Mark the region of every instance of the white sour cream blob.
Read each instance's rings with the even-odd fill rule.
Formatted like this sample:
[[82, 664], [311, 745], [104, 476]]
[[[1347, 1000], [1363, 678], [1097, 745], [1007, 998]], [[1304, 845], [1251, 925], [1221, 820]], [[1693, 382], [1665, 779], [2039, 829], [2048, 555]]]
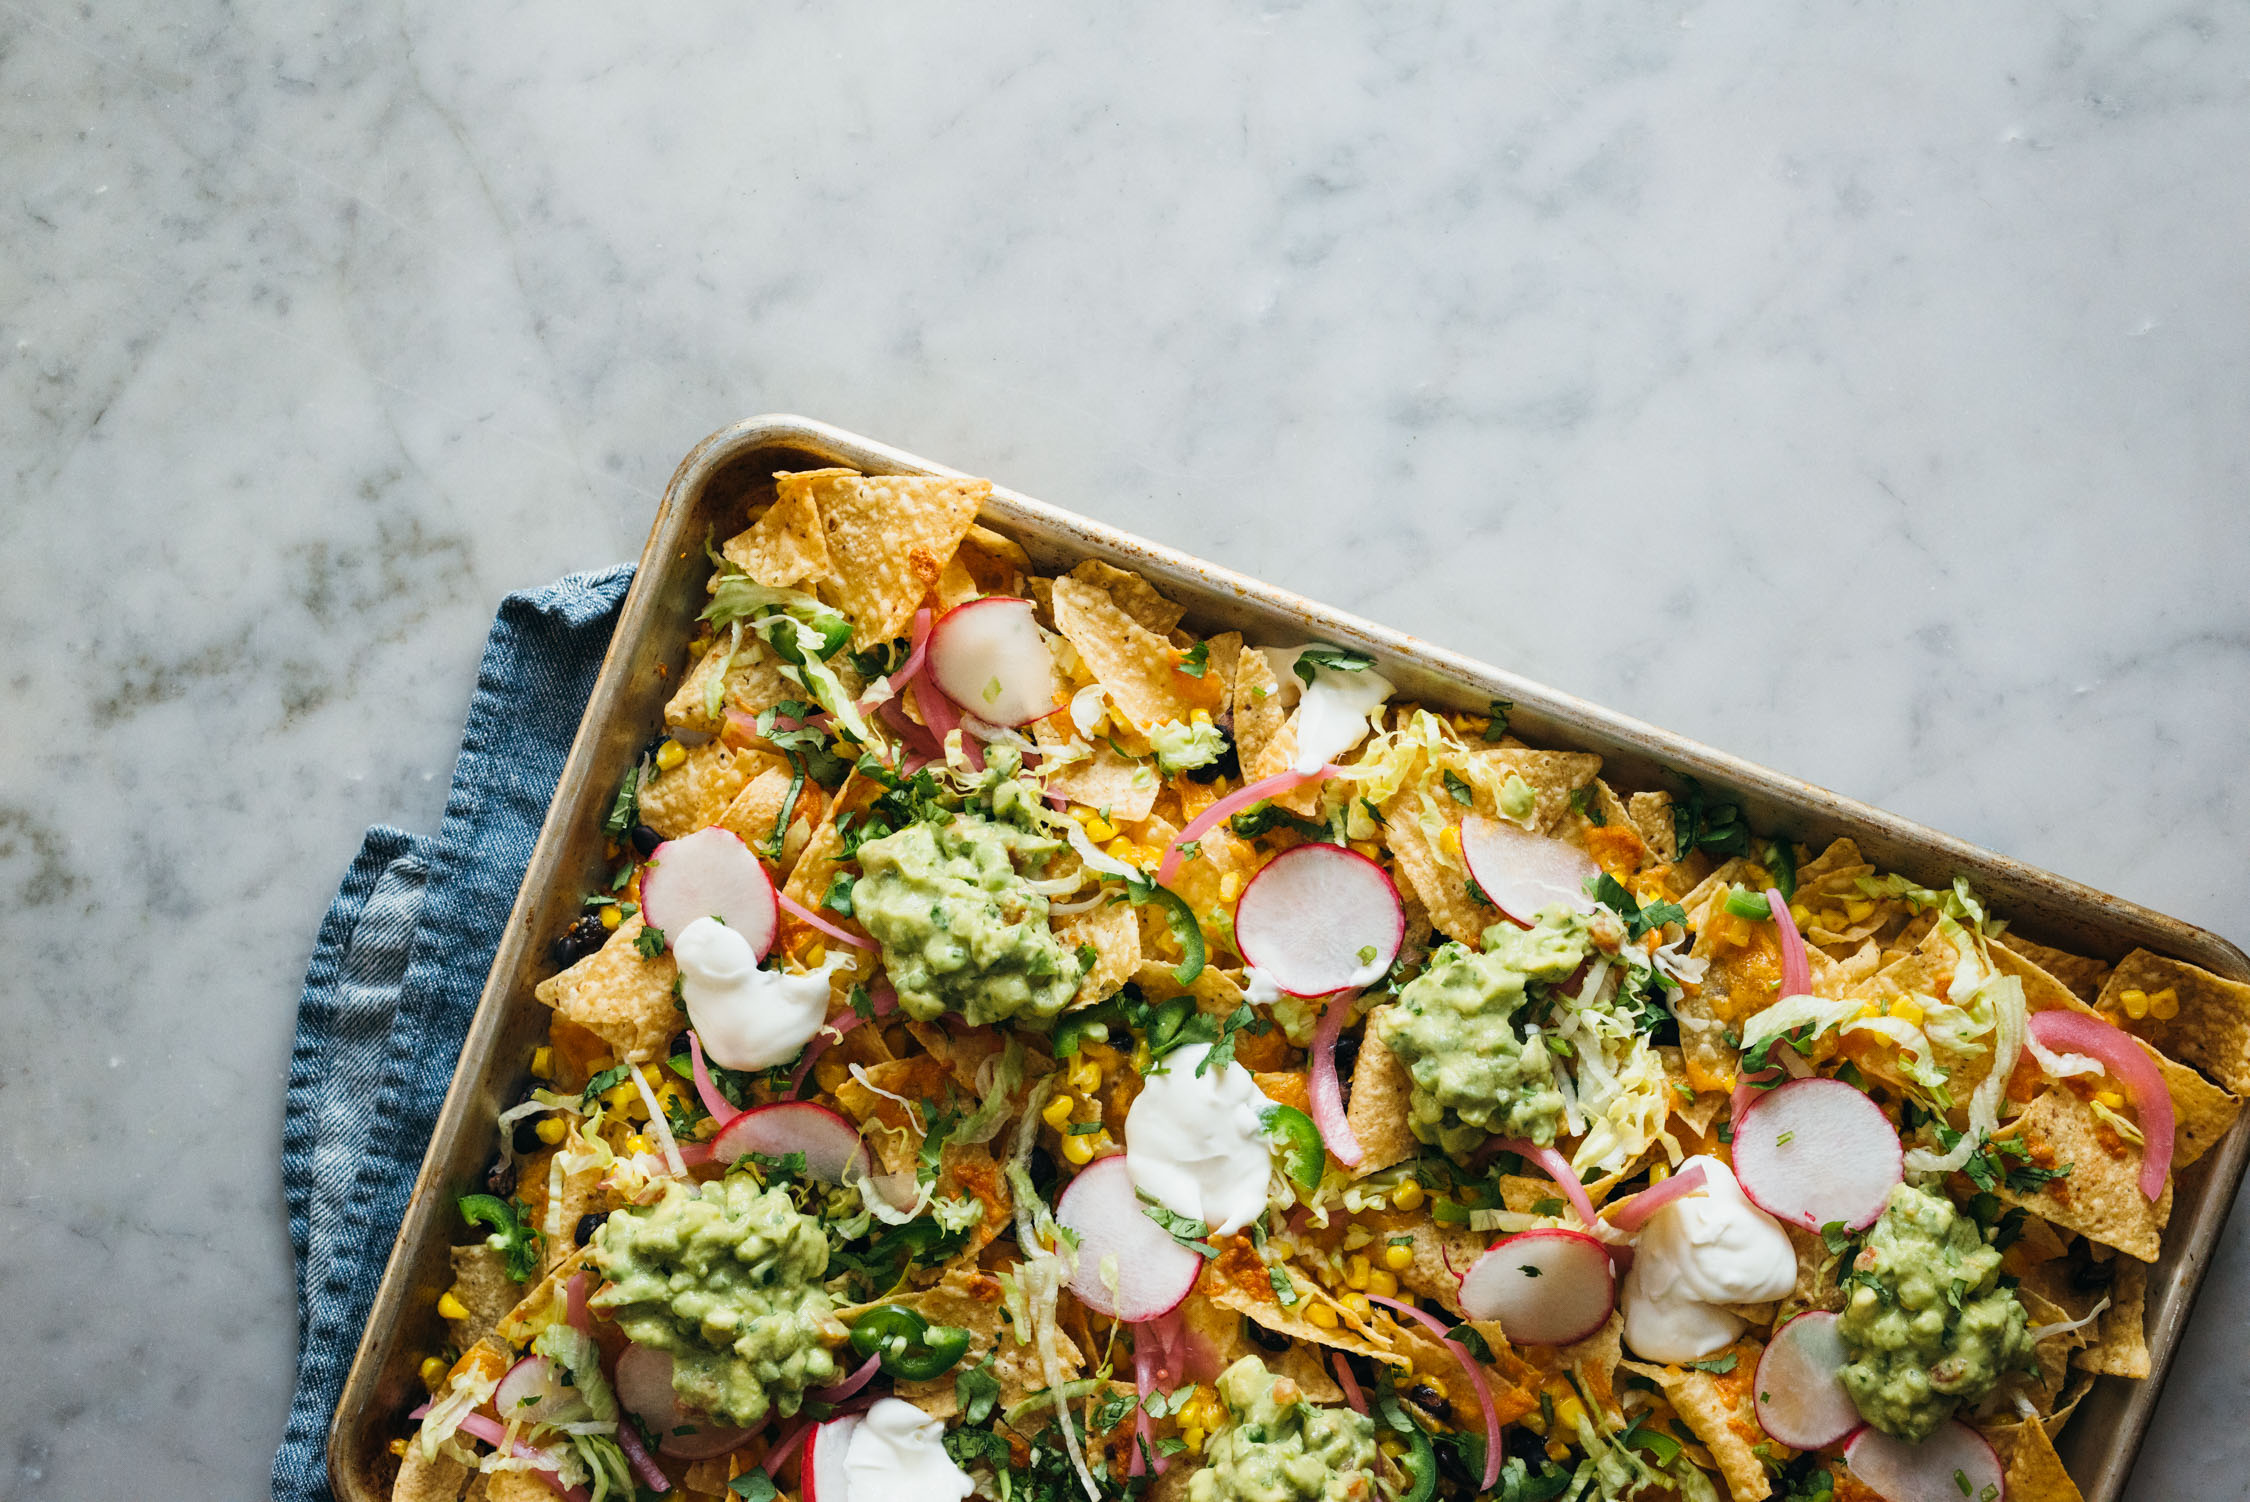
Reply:
[[974, 1491], [974, 1481], [949, 1458], [942, 1447], [944, 1425], [904, 1399], [887, 1397], [875, 1402], [855, 1428], [845, 1452], [846, 1491], [849, 1496], [885, 1502], [960, 1502]]
[[1277, 677], [1282, 680], [1284, 706], [1294, 702], [1300, 709], [1295, 721], [1297, 745], [1292, 771], [1311, 772], [1351, 750], [1368, 733], [1370, 718], [1394, 692], [1394, 684], [1371, 668], [1347, 672], [1315, 665], [1311, 685], [1302, 685], [1294, 670], [1302, 649], [1263, 649]]
[[784, 1063], [796, 1056], [825, 1021], [830, 998], [830, 976], [851, 957], [839, 951], [821, 968], [802, 976], [760, 969], [753, 948], [739, 932], [706, 915], [695, 920], [670, 938], [690, 1019], [708, 1058], [731, 1070], [760, 1070]]
[[1706, 1173], [1704, 1189], [1664, 1206], [1642, 1227], [1622, 1292], [1625, 1343], [1645, 1359], [1670, 1363], [1699, 1359], [1725, 1348], [1747, 1326], [1744, 1320], [1718, 1305], [1762, 1302], [1786, 1295], [1795, 1285], [1797, 1265], [1793, 1244], [1780, 1224], [1748, 1201], [1728, 1167], [1709, 1156], [1688, 1158], [1675, 1172], [1701, 1165]]
[[1244, 972], [1244, 995], [1246, 1000], [1255, 1005], [1270, 1005], [1281, 1000], [1285, 994], [1267, 974], [1254, 965], [1248, 965]]
[[1260, 1115], [1276, 1103], [1259, 1091], [1250, 1073], [1235, 1061], [1197, 1076], [1196, 1070], [1210, 1052], [1209, 1044], [1180, 1047], [1159, 1061], [1162, 1072], [1150, 1072], [1125, 1121], [1127, 1170], [1136, 1189], [1177, 1214], [1205, 1222], [1216, 1235], [1237, 1232], [1265, 1211], [1272, 1152], [1262, 1133]]

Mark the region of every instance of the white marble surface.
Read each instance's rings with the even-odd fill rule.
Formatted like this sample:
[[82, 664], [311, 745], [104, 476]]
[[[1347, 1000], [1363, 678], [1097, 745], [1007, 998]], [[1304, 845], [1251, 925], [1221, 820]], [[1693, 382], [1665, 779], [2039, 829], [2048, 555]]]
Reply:
[[[808, 6], [0, 0], [0, 640], [0, 1037], [0, 1498], [240, 1498], [261, 1492], [289, 1390], [294, 1332], [276, 1147], [295, 993], [317, 920], [366, 823], [434, 828], [485, 622], [503, 591], [633, 553], [672, 465], [706, 431], [763, 409], [819, 415], [1224, 561], [2243, 938], [2250, 670], [2246, 247], [2250, 216], [2250, 14], [2237, 4], [1625, 4], [1076, 7]], [[2134, 1488], [2144, 1497], [2250, 1495], [2250, 1221], [2239, 1215]]]

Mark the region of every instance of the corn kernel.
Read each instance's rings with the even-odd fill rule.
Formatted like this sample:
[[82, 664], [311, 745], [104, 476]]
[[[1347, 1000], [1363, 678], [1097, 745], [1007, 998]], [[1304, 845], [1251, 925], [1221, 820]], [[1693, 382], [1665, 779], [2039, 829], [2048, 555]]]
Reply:
[[1085, 828], [1089, 837], [1096, 841], [1103, 841], [1116, 838], [1119, 832], [1118, 826], [1096, 814], [1086, 822]]
[[552, 1078], [553, 1064], [553, 1052], [551, 1047], [543, 1045], [535, 1049], [531, 1057], [530, 1066], [531, 1073], [540, 1078]]
[[550, 1146], [559, 1145], [568, 1133], [565, 1125], [560, 1119], [549, 1116], [540, 1120], [535, 1128], [535, 1132], [540, 1141]]
[[1050, 1126], [1059, 1131], [1069, 1123], [1075, 1104], [1074, 1098], [1068, 1095], [1058, 1094], [1041, 1111], [1042, 1119]]
[[823, 1056], [815, 1066], [815, 1077], [823, 1091], [834, 1094], [849, 1077], [849, 1067], [846, 1061], [830, 1056]]
[[1670, 1176], [1671, 1170], [1669, 1166], [1660, 1162], [1650, 1165], [1649, 1176], [1652, 1184], [1662, 1181]]
[[1307, 1311], [1307, 1317], [1312, 1324], [1323, 1329], [1336, 1329], [1339, 1322], [1336, 1312], [1325, 1304], [1316, 1303]]
[[[1374, 1240], [1373, 1233], [1361, 1225], [1354, 1223], [1347, 1227], [1342, 1245], [1346, 1251], [1356, 1251], [1370, 1244]], [[1356, 1191], [1347, 1191], [1348, 1196], [1356, 1195]]]
[[1365, 1256], [1355, 1254], [1349, 1258], [1346, 1264], [1345, 1280], [1348, 1287], [1355, 1290], [1366, 1290], [1371, 1272], [1369, 1261]]
[[469, 1317], [469, 1309], [453, 1292], [449, 1291], [442, 1295], [437, 1304], [437, 1310], [443, 1318], [450, 1320], [462, 1320]]
[[2176, 989], [2172, 987], [2166, 987], [2149, 995], [2149, 1014], [2159, 1020], [2170, 1020], [2178, 1015], [2179, 1006]]
[[1383, 1260], [1385, 1267], [1393, 1272], [1404, 1271], [1413, 1264], [1413, 1252], [1411, 1247], [1403, 1245], [1394, 1245], [1386, 1248], [1383, 1254]]
[[1222, 901], [1231, 902], [1238, 898], [1243, 886], [1243, 880], [1239, 872], [1229, 871], [1221, 877], [1219, 890]]
[[1849, 900], [1845, 905], [1845, 912], [1853, 923], [1863, 922], [1873, 913], [1873, 902], [1865, 900]]
[[2103, 1090], [2095, 1093], [2093, 1100], [2113, 1111], [2122, 1109], [2125, 1103], [2123, 1095], [2117, 1091]]
[[1461, 842], [1457, 827], [1449, 824], [1441, 834], [1439, 842], [1442, 851], [1450, 858], [1457, 861], [1462, 859]]
[[655, 761], [659, 770], [668, 772], [680, 766], [686, 758], [686, 749], [676, 741], [667, 739], [659, 748], [656, 754]]
[[1379, 1268], [1370, 1270], [1366, 1287], [1368, 1294], [1395, 1298], [1399, 1285], [1393, 1272]]
[[403, 1458], [407, 1452], [409, 1442], [403, 1438], [397, 1438], [390, 1441], [387, 1447], [389, 1453], [396, 1457]]
[[2128, 988], [2122, 991], [2120, 999], [2128, 1017], [2137, 1020], [2147, 1016], [2149, 1009], [2149, 999], [2145, 992], [2137, 988]]
[[1420, 1207], [1424, 1199], [1424, 1192], [1418, 1182], [1410, 1179], [1401, 1183], [1390, 1195], [1392, 1204], [1397, 1210], [1410, 1212]]
[[1100, 1066], [1090, 1058], [1083, 1061], [1071, 1072], [1070, 1081], [1072, 1088], [1082, 1094], [1091, 1095], [1101, 1084], [1102, 1075]]
[[1793, 919], [1800, 928], [1809, 926], [1812, 916], [1810, 911], [1803, 903], [1792, 903], [1789, 908]]
[[1925, 1018], [1924, 1010], [1910, 998], [1902, 998], [1892, 1005], [1891, 1015], [1912, 1025], [1919, 1026]]
[[417, 1371], [426, 1389], [435, 1393], [443, 1383], [449, 1371], [448, 1364], [438, 1357], [434, 1356], [422, 1360]]
[[1432, 1375], [1421, 1378], [1422, 1383], [1427, 1386], [1442, 1400], [1450, 1401], [1450, 1393], [1446, 1383], [1440, 1377]]
[[636, 1132], [628, 1135], [625, 1142], [626, 1151], [630, 1154], [638, 1154], [651, 1152], [653, 1148], [649, 1139], [641, 1133]]
[[604, 906], [600, 911], [600, 920], [605, 930], [613, 931], [620, 927], [622, 922], [622, 915], [620, 910], [615, 904]]
[[1360, 1321], [1365, 1321], [1371, 1317], [1372, 1307], [1365, 1294], [1355, 1291], [1344, 1294], [1338, 1301], [1344, 1310]]
[[1084, 1166], [1092, 1161], [1094, 1154], [1094, 1145], [1091, 1135], [1068, 1135], [1063, 1140], [1063, 1155], [1073, 1166]]
[[1201, 1427], [1188, 1427], [1182, 1431], [1181, 1437], [1186, 1445], [1188, 1453], [1199, 1455], [1205, 1441], [1206, 1433]]
[[1415, 1307], [1418, 1302], [1417, 1296], [1411, 1292], [1401, 1289], [1394, 1297], [1399, 1304], [1409, 1307]]
[[1558, 1439], [1549, 1439], [1546, 1444], [1546, 1453], [1549, 1460], [1559, 1462], [1569, 1459], [1573, 1453], [1568, 1445]]
[[628, 1082], [621, 1082], [602, 1093], [600, 1100], [613, 1115], [622, 1114], [637, 1119], [646, 1119], [646, 1106], [636, 1088]]
[[1353, 851], [1369, 861], [1380, 861], [1380, 849], [1373, 841], [1352, 841], [1349, 846]]
[[1558, 1422], [1566, 1431], [1575, 1433], [1586, 1417], [1586, 1412], [1581, 1402], [1574, 1394], [1564, 1398], [1556, 1404], [1556, 1417]]
[[1294, 1243], [1286, 1238], [1276, 1237], [1269, 1242], [1269, 1247], [1276, 1258], [1286, 1261], [1295, 1257], [1297, 1249]]
[[1394, 1460], [1402, 1456], [1407, 1452], [1404, 1443], [1392, 1437], [1386, 1437], [1379, 1444], [1378, 1448], [1382, 1454]]

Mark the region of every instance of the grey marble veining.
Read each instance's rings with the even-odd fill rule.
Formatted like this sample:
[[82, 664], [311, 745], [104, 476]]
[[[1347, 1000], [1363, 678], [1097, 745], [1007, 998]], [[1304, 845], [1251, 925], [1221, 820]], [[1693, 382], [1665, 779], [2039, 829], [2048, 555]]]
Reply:
[[[2241, 891], [2250, 706], [2250, 312], [2250, 12], [2224, 3], [1781, 6], [1576, 0], [1522, 6], [886, 6], [0, 2], [0, 955], [0, 1498], [243, 1497], [261, 1492], [289, 1389], [294, 1328], [276, 1158], [294, 995], [317, 920], [366, 823], [434, 828], [485, 622], [505, 590], [632, 554], [676, 459], [705, 432], [754, 411], [796, 409], [944, 459], [2219, 929], [2250, 938]], [[2151, 1439], [2135, 1496], [2250, 1496], [2250, 1229], [2239, 1214]]]

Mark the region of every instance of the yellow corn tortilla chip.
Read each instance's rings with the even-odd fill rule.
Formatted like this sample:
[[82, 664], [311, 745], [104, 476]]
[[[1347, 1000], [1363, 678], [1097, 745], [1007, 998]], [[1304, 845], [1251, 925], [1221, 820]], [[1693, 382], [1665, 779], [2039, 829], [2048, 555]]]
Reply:
[[2097, 999], [2103, 983], [2113, 968], [2108, 962], [2077, 955], [2030, 941], [2011, 931], [1999, 937], [1996, 943], [2014, 952], [2060, 982], [2082, 1001], [2091, 1004]]
[[958, 1265], [973, 1266], [983, 1248], [1010, 1230], [1012, 1223], [1012, 1197], [1001, 1165], [994, 1159], [989, 1144], [949, 1142], [943, 1147], [936, 1193], [937, 1198], [968, 1198], [983, 1207], [983, 1218], [970, 1229], [966, 1244], [951, 1260]]
[[2195, 1162], [2220, 1141], [2231, 1128], [2241, 1109], [2240, 1100], [2189, 1068], [2170, 1059], [2143, 1041], [2140, 1046], [2147, 1052], [2163, 1076], [2175, 1110], [2175, 1138], [2172, 1170], [2175, 1174]]
[[1412, 813], [1412, 787], [1402, 789], [1385, 807], [1386, 835], [1396, 867], [1423, 906], [1436, 930], [1471, 947], [1481, 947], [1483, 929], [1503, 920], [1498, 909], [1478, 902], [1469, 895], [1466, 870], [1444, 859]]
[[1119, 711], [1142, 730], [1164, 721], [1188, 722], [1196, 705], [1183, 688], [1177, 654], [1167, 639], [1148, 630], [1101, 588], [1068, 575], [1054, 580], [1053, 601], [1057, 629], [1071, 644]]
[[919, 1055], [872, 1066], [860, 1066], [834, 1090], [839, 1107], [864, 1129], [862, 1134], [888, 1174], [913, 1170], [932, 1112], [944, 1094], [951, 1094], [950, 1070], [943, 1059]]
[[1032, 561], [1022, 545], [1015, 540], [980, 523], [971, 526], [963, 542], [1020, 572], [1027, 573], [1032, 569]]
[[1456, 1317], [1464, 1313], [1457, 1301], [1461, 1276], [1482, 1253], [1492, 1237], [1463, 1226], [1444, 1225], [1422, 1214], [1401, 1215], [1399, 1224], [1391, 1226], [1385, 1234], [1411, 1236], [1412, 1263], [1397, 1274], [1401, 1284], [1419, 1296], [1434, 1300]]
[[535, 987], [535, 996], [563, 1016], [604, 1038], [622, 1059], [640, 1061], [655, 1058], [681, 1026], [681, 1014], [674, 1004], [673, 985], [679, 970], [669, 951], [643, 958], [635, 945], [646, 924], [637, 913], [613, 931], [600, 949]]
[[2028, 1419], [1983, 1430], [2006, 1466], [2004, 1489], [2009, 1502], [2083, 1502], [2082, 1494], [2061, 1463], [2046, 1429], [2036, 1420]]
[[[882, 793], [880, 786], [854, 769], [829, 801], [820, 826], [816, 829], [788, 875], [783, 891], [793, 900], [816, 911], [842, 865], [843, 833], [839, 822], [848, 814], [855, 816]], [[843, 920], [833, 913], [823, 914], [826, 921], [840, 924]], [[782, 919], [785, 930], [795, 921], [785, 914]]]
[[1409, 1367], [1411, 1359], [1364, 1335], [1342, 1320], [1333, 1329], [1314, 1324], [1305, 1314], [1314, 1298], [1324, 1298], [1319, 1283], [1301, 1268], [1286, 1262], [1279, 1264], [1292, 1285], [1298, 1302], [1284, 1309], [1266, 1266], [1245, 1236], [1233, 1238], [1218, 1258], [1206, 1265], [1201, 1284], [1206, 1297], [1216, 1306], [1246, 1317], [1266, 1329], [1318, 1345], [1355, 1352], [1397, 1367]]
[[1160, 637], [1168, 636], [1178, 625], [1183, 614], [1182, 608], [1164, 596], [1142, 576], [1094, 559], [1086, 559], [1072, 569], [1068, 577], [1106, 592], [1118, 607], [1151, 633]]
[[1784, 1311], [1814, 1309], [1839, 1310], [1843, 1303], [1839, 1282], [1841, 1258], [1828, 1250], [1823, 1239], [1817, 1233], [1794, 1227], [1783, 1227], [1790, 1238], [1797, 1262], [1797, 1277], [1791, 1292], [1781, 1303]]
[[[548, 1267], [539, 1282], [531, 1287], [508, 1313], [499, 1320], [493, 1336], [478, 1344], [480, 1349], [499, 1343], [519, 1349], [528, 1345], [537, 1332], [548, 1324], [565, 1301], [565, 1284], [571, 1276], [590, 1264], [590, 1249], [571, 1247]], [[514, 1359], [503, 1350], [502, 1372]]]
[[[1114, 824], [1136, 823], [1148, 819], [1162, 786], [1154, 765], [1121, 755], [1104, 736], [1093, 743], [1089, 759], [1071, 764], [1046, 782], [1047, 791], [1072, 803], [1101, 811]], [[1038, 722], [1040, 744], [1064, 744], [1067, 738], [1058, 730], [1048, 729], [1058, 717]]]
[[[2206, 1070], [2237, 1096], [2250, 1093], [2250, 985], [2227, 980], [2199, 968], [2138, 948], [2121, 960], [2102, 988], [2098, 1004], [2104, 1016], [2173, 1057]], [[2123, 999], [2129, 989], [2151, 996], [2168, 989], [2177, 997], [2177, 1016], [2161, 1020], [2152, 1011], [2144, 1018], [2132, 1019]]]
[[426, 1459], [419, 1444], [408, 1444], [391, 1491], [392, 1502], [458, 1502], [471, 1479], [471, 1473], [466, 1466], [442, 1452], [434, 1459]]
[[1222, 689], [1223, 705], [1231, 714], [1234, 689], [1244, 645], [1243, 636], [1238, 632], [1225, 632], [1207, 639], [1206, 679]]
[[776, 588], [787, 588], [826, 578], [832, 569], [822, 521], [811, 488], [799, 486], [783, 493], [749, 529], [729, 539], [720, 550], [726, 559], [759, 584]]
[[[763, 857], [795, 779], [788, 768], [769, 765], [754, 775], [714, 822], [735, 834]], [[793, 829], [803, 829], [808, 840], [811, 830], [804, 814], [812, 801], [801, 792], [791, 812]], [[785, 873], [788, 866], [790, 853], [785, 839], [782, 864]]]
[[1687, 927], [1699, 933], [1709, 926], [1710, 914], [1707, 910], [1712, 904], [1723, 901], [1732, 885], [1751, 883], [1756, 868], [1745, 857], [1732, 857], [1706, 875], [1678, 901], [1686, 914]]
[[[1772, 1495], [1768, 1475], [1748, 1435], [1765, 1438], [1749, 1402], [1749, 1380], [1725, 1380], [1706, 1372], [1625, 1360], [1623, 1368], [1656, 1381], [1681, 1418], [1711, 1453], [1736, 1502], [1759, 1502]], [[1737, 1363], [1728, 1377], [1754, 1372], [1763, 1347], [1744, 1340], [1731, 1347]]]
[[468, 1310], [464, 1318], [446, 1320], [451, 1344], [458, 1349], [466, 1349], [493, 1331], [502, 1317], [515, 1305], [523, 1289], [507, 1274], [505, 1254], [482, 1241], [450, 1249], [454, 1281], [449, 1291]]
[[2092, 1014], [2094, 1009], [2059, 979], [2029, 957], [2003, 943], [1995, 942], [1988, 948], [1995, 969], [2004, 975], [2015, 976], [2023, 986], [2027, 1008], [2032, 1012], [2060, 1009]]
[[843, 469], [776, 475], [777, 505], [803, 496], [813, 504], [822, 522], [831, 569], [824, 590], [854, 623], [853, 646], [862, 649], [903, 636], [917, 607], [930, 593], [971, 526], [991, 488], [988, 481], [921, 476], [862, 476]]
[[1095, 963], [1083, 979], [1072, 1006], [1090, 1006], [1115, 993], [1137, 970], [1141, 961], [1140, 924], [1134, 910], [1124, 901], [1105, 901], [1094, 908], [1053, 920], [1053, 932], [1066, 950], [1076, 951], [1082, 944], [1095, 950]]
[[[1019, 1341], [1007, 1316], [1004, 1293], [996, 1276], [973, 1267], [955, 1266], [929, 1288], [886, 1301], [918, 1312], [931, 1326], [952, 1326], [970, 1331], [970, 1348], [961, 1365], [972, 1369], [991, 1354], [1000, 1388], [999, 1406], [1004, 1409], [1049, 1386], [1037, 1346]], [[894, 1392], [934, 1417], [948, 1419], [958, 1412], [954, 1372], [925, 1382], [896, 1381]], [[1077, 1375], [1085, 1358], [1066, 1333], [1056, 1331], [1056, 1348], [1065, 1381]]]
[[[725, 710], [730, 707], [753, 717], [785, 700], [805, 698], [805, 691], [781, 676], [779, 658], [760, 640], [746, 631], [737, 650], [730, 632], [709, 646], [664, 708], [667, 725], [716, 735], [725, 723]], [[713, 677], [724, 673], [720, 714], [709, 713], [709, 685]]]
[[641, 786], [639, 797], [639, 818], [669, 840], [719, 822], [736, 795], [747, 785], [756, 763], [738, 764], [738, 752], [723, 742], [714, 740], [686, 750], [685, 760], [670, 770], [658, 772]]
[[1656, 858], [1668, 862], [1677, 860], [1676, 830], [1670, 793], [1658, 792], [1633, 792], [1626, 803], [1630, 823]]
[[[1384, 1041], [1371, 1016], [1364, 1031], [1351, 1082], [1346, 1118], [1364, 1154], [1354, 1176], [1372, 1174], [1415, 1156], [1422, 1149], [1408, 1125], [1408, 1105], [1412, 1086], [1408, 1071]], [[1349, 1005], [1340, 998], [1329, 1004]]]
[[1246, 782], [1254, 782], [1288, 769], [1294, 750], [1294, 736], [1283, 737], [1287, 714], [1281, 685], [1263, 651], [1240, 650], [1231, 682], [1230, 701], [1238, 759]]
[[973, 573], [957, 550], [956, 555], [945, 563], [933, 591], [940, 611], [947, 611], [980, 597], [982, 592]]
[[2072, 1355], [2073, 1366], [2098, 1373], [2137, 1379], [2148, 1377], [2152, 1366], [2145, 1328], [2147, 1269], [2141, 1262], [2117, 1258], [2109, 1293], [2111, 1303], [2091, 1329], [2093, 1340]]
[[1503, 784], [1511, 774], [1521, 777], [1535, 792], [1532, 826], [1537, 833], [1553, 835], [1571, 814], [1570, 797], [1590, 784], [1601, 769], [1601, 757], [1590, 753], [1533, 750], [1519, 745], [1504, 745], [1481, 753], [1494, 768]]
[[2044, 1166], [2070, 1165], [2071, 1173], [2023, 1196], [2001, 1184], [1995, 1192], [2004, 1203], [2020, 1206], [2050, 1222], [2146, 1262], [2153, 1262], [2161, 1250], [2161, 1232], [2168, 1219], [2173, 1197], [2170, 1182], [2153, 1206], [2139, 1191], [2140, 1150], [2108, 1133], [2085, 1102], [2065, 1088], [2048, 1088], [1994, 1136], [2020, 1139], [2031, 1148], [2034, 1162]]

